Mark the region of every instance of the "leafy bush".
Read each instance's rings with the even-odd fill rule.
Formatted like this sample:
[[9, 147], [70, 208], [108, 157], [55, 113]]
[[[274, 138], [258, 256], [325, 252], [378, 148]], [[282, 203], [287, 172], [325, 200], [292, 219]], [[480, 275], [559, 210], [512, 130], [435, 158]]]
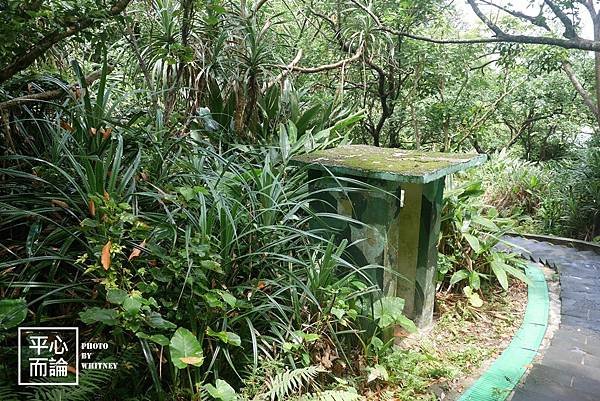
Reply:
[[[0, 159], [4, 185], [0, 194], [1, 269], [2, 297], [16, 300], [2, 312], [0, 325], [16, 326], [27, 317], [38, 324], [82, 321], [82, 333], [113, 343], [121, 356], [127, 349], [146, 363], [124, 373], [90, 378], [96, 386], [111, 385], [106, 397], [124, 398], [144, 393], [149, 386], [156, 399], [208, 394], [215, 399], [231, 399], [233, 389], [265, 361], [281, 362], [293, 372], [311, 372], [315, 365], [352, 371], [357, 368], [352, 354], [361, 347], [368, 352], [375, 336], [392, 324], [412, 325], [402, 314], [402, 307], [386, 307], [387, 303], [398, 305], [399, 299], [383, 299], [371, 307], [380, 290], [367, 279], [362, 267], [352, 265], [345, 258], [345, 243], [335, 245], [323, 229], [310, 229], [310, 220], [321, 217], [310, 210], [311, 195], [305, 184], [305, 171], [286, 166], [290, 155], [344, 140], [341, 130], [357, 121], [356, 114], [319, 130], [307, 129], [300, 135], [294, 122], [280, 125], [278, 146], [258, 148], [231, 145], [227, 151], [218, 151], [212, 144], [190, 136], [153, 141], [144, 126], [134, 126], [108, 114], [109, 96], [101, 82], [93, 98], [88, 89], [72, 108], [65, 108], [49, 125], [48, 146], [39, 156], [7, 156]], [[282, 371], [274, 371], [270, 380], [283, 383], [276, 392], [272, 387], [268, 393], [281, 398], [300, 389], [299, 381], [288, 388]], [[5, 364], [2, 379], [12, 383], [11, 370]], [[13, 346], [17, 338], [7, 331], [6, 343]], [[360, 329], [360, 322], [370, 321], [373, 329]], [[130, 385], [132, 374], [139, 378]]]
[[503, 217], [511, 217], [520, 222], [514, 229], [521, 231], [564, 236], [592, 240], [600, 234], [600, 200], [598, 196], [600, 185], [600, 152], [596, 146], [574, 150], [570, 157], [557, 161], [542, 163], [531, 163], [512, 156], [503, 151], [491, 157], [490, 161], [477, 172], [476, 176], [484, 182], [486, 190], [484, 197], [485, 202], [495, 207]]
[[493, 205], [503, 217], [517, 217], [521, 215], [531, 216], [535, 214], [543, 200], [543, 195], [546, 191], [549, 183], [550, 173], [546, 170], [534, 163], [522, 160], [503, 150], [491, 156], [489, 161], [476, 173], [477, 177], [482, 180], [485, 190], [484, 201], [488, 204]]
[[440, 286], [448, 289], [459, 285], [473, 306], [481, 306], [482, 302], [481, 296], [483, 285], [498, 282], [504, 290], [508, 289], [509, 282], [507, 277], [512, 276], [520, 280], [529, 282], [523, 271], [524, 263], [516, 257], [499, 252], [493, 248], [501, 241], [502, 236], [513, 227], [512, 220], [500, 217], [495, 208], [483, 205], [480, 198], [484, 193], [480, 182], [469, 182], [457, 188], [446, 191], [443, 203], [440, 241], [438, 247], [441, 259], [438, 270]]
[[581, 238], [587, 240], [597, 240], [600, 235], [600, 147], [591, 147], [577, 151], [573, 158], [549, 165], [553, 173], [551, 181], [539, 211], [536, 216], [543, 224], [543, 231], [569, 237]]

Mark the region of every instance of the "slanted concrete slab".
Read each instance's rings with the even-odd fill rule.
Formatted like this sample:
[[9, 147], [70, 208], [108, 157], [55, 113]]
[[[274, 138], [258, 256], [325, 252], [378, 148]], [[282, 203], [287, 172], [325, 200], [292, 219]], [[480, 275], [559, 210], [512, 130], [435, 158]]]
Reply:
[[431, 182], [456, 172], [484, 163], [487, 155], [432, 152], [428, 152], [387, 148], [382, 148], [364, 145], [346, 145], [340, 147], [318, 151], [308, 154], [294, 157], [292, 162], [300, 165], [307, 164], [315, 168], [334, 173], [345, 174], [366, 178], [372, 178], [398, 182], [423, 184]]

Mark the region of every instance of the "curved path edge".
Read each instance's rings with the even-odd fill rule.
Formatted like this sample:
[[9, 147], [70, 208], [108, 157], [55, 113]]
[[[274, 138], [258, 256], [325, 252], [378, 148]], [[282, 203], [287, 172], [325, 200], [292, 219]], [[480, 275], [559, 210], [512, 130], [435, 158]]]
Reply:
[[595, 252], [518, 237], [512, 237], [507, 240], [519, 247], [522, 255], [556, 268], [560, 281], [561, 313], [561, 322], [542, 358], [536, 362], [522, 384], [515, 391], [511, 401], [600, 401], [600, 255]]
[[516, 233], [512, 232], [507, 235], [510, 237], [522, 237], [526, 239], [534, 240], [540, 242], [547, 242], [555, 245], [559, 245], [568, 247], [572, 247], [582, 251], [592, 251], [600, 254], [600, 243], [591, 242], [570, 238], [549, 235], [526, 233]]
[[[494, 400], [502, 401], [512, 396], [511, 401], [600, 401], [600, 254], [589, 250], [583, 250], [572, 247], [550, 243], [551, 238], [543, 241], [520, 237], [503, 238], [511, 244], [498, 248], [521, 254], [524, 258], [545, 264], [556, 269], [560, 280], [561, 322], [542, 358], [533, 359], [539, 348], [512, 348], [514, 342], [519, 340], [516, 335], [509, 346], [477, 382], [463, 394], [459, 401], [475, 400], [482, 401]], [[540, 300], [528, 296], [528, 305], [525, 318], [530, 318], [541, 327], [547, 325], [548, 309], [543, 307], [533, 309], [529, 312], [529, 305], [532, 300], [535, 306]], [[503, 378], [495, 374], [487, 376], [501, 359], [510, 374]], [[528, 273], [536, 271], [544, 277], [540, 269], [529, 264]], [[522, 383], [516, 384], [525, 372], [527, 367], [532, 367]], [[537, 342], [536, 334], [527, 334], [528, 341]], [[541, 288], [535, 281], [534, 287]], [[546, 289], [546, 300], [549, 295]]]
[[528, 301], [523, 321], [519, 329], [508, 346], [502, 353], [471, 387], [464, 392], [458, 401], [503, 401], [511, 394], [534, 359], [545, 335], [548, 322], [549, 302], [548, 287], [543, 272], [535, 264], [527, 263], [526, 275], [532, 281], [528, 287]]

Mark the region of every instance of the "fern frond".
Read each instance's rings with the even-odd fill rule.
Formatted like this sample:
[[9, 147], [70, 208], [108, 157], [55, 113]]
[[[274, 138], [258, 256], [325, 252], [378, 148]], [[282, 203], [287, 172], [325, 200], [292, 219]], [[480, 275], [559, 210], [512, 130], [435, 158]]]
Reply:
[[346, 390], [328, 390], [320, 392], [304, 395], [297, 401], [361, 401], [366, 398], [355, 392]]
[[0, 384], [0, 400], [5, 401], [18, 401], [21, 399], [15, 391], [14, 387], [7, 384]]
[[287, 396], [293, 392], [296, 392], [312, 383], [314, 379], [322, 369], [316, 366], [308, 366], [310, 367], [296, 369], [291, 371], [285, 371], [274, 376], [271, 380], [268, 386], [269, 390], [266, 394], [266, 398], [272, 401], [279, 400], [283, 400]]
[[79, 386], [61, 386], [60, 388], [39, 386], [35, 389], [30, 399], [36, 401], [88, 401], [94, 398], [97, 394], [101, 394], [103, 389], [111, 382], [114, 372], [106, 370], [91, 370], [86, 369], [81, 371], [79, 378]]

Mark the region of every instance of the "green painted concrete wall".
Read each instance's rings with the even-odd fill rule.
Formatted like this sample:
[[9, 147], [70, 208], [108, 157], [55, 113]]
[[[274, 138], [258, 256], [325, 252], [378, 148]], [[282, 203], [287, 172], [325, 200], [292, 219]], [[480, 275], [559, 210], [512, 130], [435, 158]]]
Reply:
[[437, 258], [437, 242], [439, 234], [441, 205], [444, 185], [443, 178], [424, 184], [402, 183], [374, 178], [357, 177], [349, 174], [332, 176], [323, 170], [309, 169], [309, 189], [315, 201], [311, 202], [311, 209], [318, 213], [331, 213], [349, 217], [357, 221], [351, 222], [329, 217], [314, 221], [317, 227], [334, 232], [336, 241], [347, 240], [351, 245], [348, 250], [352, 260], [357, 266], [377, 265], [382, 267], [371, 270], [370, 279], [382, 288], [382, 295], [401, 297], [405, 299], [405, 312], [420, 327], [429, 326], [432, 320], [435, 291], [435, 278]]

